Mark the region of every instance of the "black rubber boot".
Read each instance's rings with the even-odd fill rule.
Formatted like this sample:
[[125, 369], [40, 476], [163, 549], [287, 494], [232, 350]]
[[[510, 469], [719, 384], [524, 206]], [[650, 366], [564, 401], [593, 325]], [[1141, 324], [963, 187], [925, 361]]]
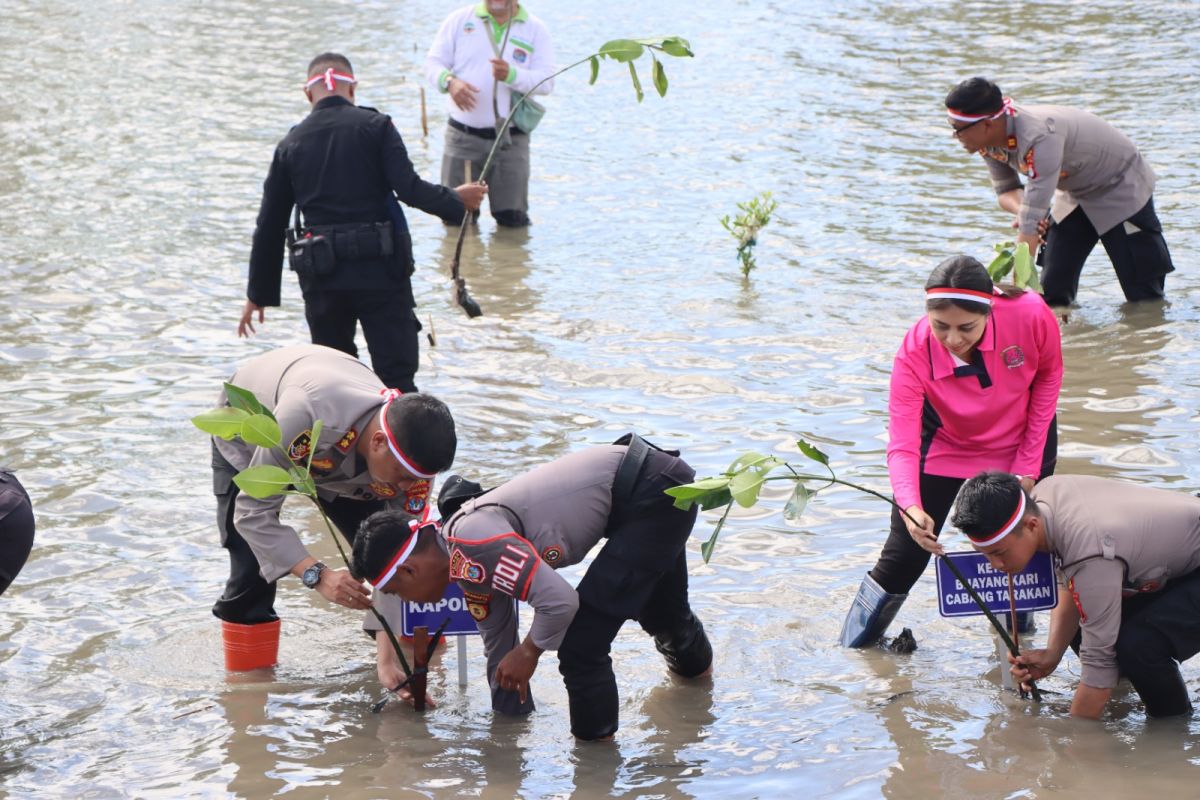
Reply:
[[846, 647], [859, 648], [874, 645], [884, 633], [908, 595], [906, 594], [888, 594], [882, 588], [868, 573], [864, 578], [856, 596], [846, 616], [840, 636], [841, 644]]

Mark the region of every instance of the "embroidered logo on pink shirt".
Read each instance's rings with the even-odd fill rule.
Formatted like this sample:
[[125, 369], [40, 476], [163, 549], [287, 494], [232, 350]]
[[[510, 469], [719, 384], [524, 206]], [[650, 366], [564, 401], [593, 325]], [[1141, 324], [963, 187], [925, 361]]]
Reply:
[[1025, 364], [1025, 355], [1022, 349], [1019, 345], [1010, 345], [1002, 350], [1001, 356], [1004, 363], [1008, 369], [1013, 369], [1021, 367]]

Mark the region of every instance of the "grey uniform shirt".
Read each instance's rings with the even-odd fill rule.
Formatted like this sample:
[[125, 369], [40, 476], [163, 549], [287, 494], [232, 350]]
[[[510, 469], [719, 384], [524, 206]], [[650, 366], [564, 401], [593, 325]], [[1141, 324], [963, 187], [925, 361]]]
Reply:
[[[425, 481], [405, 494], [389, 484], [375, 482], [367, 471], [365, 461], [355, 452], [360, 434], [384, 403], [382, 383], [370, 368], [348, 354], [314, 344], [277, 349], [250, 360], [239, 368], [229, 382], [253, 392], [260, 402], [273, 412], [281, 428], [283, 446], [290, 458], [302, 463], [313, 449], [311, 471], [321, 498], [349, 497], [362, 500], [401, 501], [412, 514], [422, 512], [429, 485]], [[260, 500], [241, 492], [235, 503], [235, 527], [256, 554], [264, 580], [273, 581], [289, 573], [292, 567], [309, 555], [295, 530], [279, 520], [283, 495]], [[215, 439], [218, 450], [238, 471], [258, 464], [272, 464], [286, 469], [289, 465], [277, 452], [251, 445], [238, 438], [230, 441]], [[319, 419], [323, 425], [318, 442], [310, 441], [314, 422]], [[223, 389], [218, 404], [228, 405]]]
[[1200, 498], [1187, 494], [1090, 476], [1056, 475], [1041, 481], [1031, 493], [1045, 522], [1047, 542], [1059, 565], [1060, 577], [1079, 613], [1082, 630], [1080, 657], [1082, 665], [1081, 683], [1097, 688], [1114, 688], [1119, 678], [1115, 647], [1121, 624], [1123, 598], [1142, 592], [1159, 591], [1169, 580], [1183, 576], [1200, 566]]
[[[502, 658], [518, 644], [517, 619], [512, 598], [529, 603], [535, 610], [529, 633], [533, 643], [543, 650], [558, 650], [578, 608], [579, 601], [575, 588], [554, 570], [580, 562], [604, 534], [612, 507], [612, 488], [618, 467], [627, 450], [626, 446], [608, 445], [590, 448], [547, 463], [463, 505], [442, 527], [442, 543], [450, 555], [450, 574], [464, 592], [469, 609], [478, 625], [487, 655], [489, 681]], [[510, 711], [502, 694], [493, 687], [493, 705]]]
[[[1017, 114], [1006, 117], [1008, 140], [1006, 148], [988, 148], [982, 151], [997, 195], [1022, 187], [1021, 175], [1025, 177], [1024, 200], [1018, 215], [1019, 231], [1035, 235], [1039, 222], [1046, 217], [1055, 201], [1056, 188], [1064, 193], [1061, 202], [1071, 208], [1079, 205], [1100, 236], [1135, 214], [1150, 200], [1155, 184], [1155, 174], [1131, 140], [1105, 121], [1087, 111], [1054, 105], [1014, 105]], [[1056, 210], [1055, 219], [1066, 216]]]

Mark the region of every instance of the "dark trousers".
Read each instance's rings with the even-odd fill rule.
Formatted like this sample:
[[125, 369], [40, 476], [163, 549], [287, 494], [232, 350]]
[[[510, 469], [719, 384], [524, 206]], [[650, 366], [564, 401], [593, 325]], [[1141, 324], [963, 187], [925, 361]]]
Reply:
[[1117, 660], [1121, 674], [1129, 679], [1143, 701], [1148, 715], [1158, 717], [1189, 713], [1192, 707], [1186, 685], [1177, 665], [1200, 652], [1200, 569], [1175, 580], [1169, 581], [1162, 591], [1136, 595], [1125, 600], [1122, 605], [1122, 620], [1116, 647]]
[[35, 529], [34, 517], [31, 502], [24, 488], [11, 472], [0, 470], [0, 594], [4, 593], [23, 567], [31, 551]]
[[[237, 530], [234, 523], [235, 502], [240, 491], [231, 479], [237, 472], [214, 447], [212, 453], [214, 488], [217, 500], [217, 520], [222, 545], [228, 552], [230, 560], [230, 575], [222, 595], [213, 606], [213, 614], [222, 620], [242, 624], [257, 624], [279, 619], [273, 607], [276, 593], [276, 584], [265, 580], [261, 575], [259, 562], [250, 547]], [[359, 526], [366, 517], [384, 507], [384, 501], [362, 501], [339, 497], [330, 502], [322, 501], [321, 505], [339, 531], [352, 544]]]
[[419, 364], [419, 345], [418, 336], [421, 326], [412, 307], [404, 293], [395, 291], [379, 292], [323, 289], [306, 291], [304, 295], [306, 315], [313, 343], [327, 346], [358, 357], [355, 341], [357, 326], [361, 323], [374, 370], [387, 387], [399, 389], [404, 392], [416, 392], [415, 377]]
[[[907, 594], [923, 573], [932, 555], [914, 542], [906, 527], [899, 511], [893, 506], [889, 535], [877, 562], [870, 572], [871, 577], [889, 594]], [[919, 485], [922, 509], [934, 520], [935, 536], [940, 533], [959, 490], [966, 479], [929, 475], [922, 472]], [[1056, 416], [1051, 422], [1043, 455], [1043, 462], [1038, 480], [1053, 474], [1056, 462], [1057, 447]]]
[[1102, 243], [1112, 263], [1125, 296], [1130, 302], [1164, 297], [1165, 275], [1174, 269], [1154, 206], [1152, 197], [1141, 210], [1126, 221], [1140, 230], [1129, 234], [1122, 223], [1100, 236], [1080, 206], [1059, 223], [1052, 223], [1047, 233], [1040, 260], [1044, 267], [1041, 278], [1044, 299], [1051, 305], [1070, 305], [1075, 299], [1082, 267], [1098, 240]]
[[691, 481], [695, 473], [684, 461], [652, 449], [643, 468], [642, 477], [627, 502], [615, 501], [605, 543], [578, 586], [580, 605], [559, 649], [559, 668], [568, 692], [572, 734], [587, 741], [612, 735], [618, 728], [618, 692], [610, 654], [612, 642], [626, 619], [636, 619], [646, 633], [650, 634], [672, 670], [688, 678], [705, 672], [712, 662], [712, 649], [702, 625], [692, 612], [688, 599], [685, 546], [696, 517], [696, 506], [686, 512], [674, 508], [664, 489]]

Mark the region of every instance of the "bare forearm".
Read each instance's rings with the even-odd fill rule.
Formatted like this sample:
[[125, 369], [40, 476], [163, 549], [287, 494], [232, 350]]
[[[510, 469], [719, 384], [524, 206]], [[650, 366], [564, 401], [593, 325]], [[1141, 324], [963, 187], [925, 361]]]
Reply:
[[998, 196], [998, 203], [1002, 209], [1014, 215], [1018, 214], [1024, 199], [1024, 189], [1013, 189]]

